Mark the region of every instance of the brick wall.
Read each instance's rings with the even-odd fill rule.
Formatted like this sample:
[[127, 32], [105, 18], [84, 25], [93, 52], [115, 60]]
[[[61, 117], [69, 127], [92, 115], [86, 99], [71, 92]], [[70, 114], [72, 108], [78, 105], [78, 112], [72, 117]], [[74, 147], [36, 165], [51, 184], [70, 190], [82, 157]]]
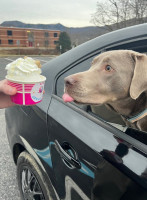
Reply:
[[52, 49], [55, 49], [56, 47], [56, 43], [59, 39], [60, 31], [56, 30], [52, 30], [34, 29], [19, 28], [9, 27], [0, 27], [0, 47], [36, 47], [34, 48], [44, 47]]

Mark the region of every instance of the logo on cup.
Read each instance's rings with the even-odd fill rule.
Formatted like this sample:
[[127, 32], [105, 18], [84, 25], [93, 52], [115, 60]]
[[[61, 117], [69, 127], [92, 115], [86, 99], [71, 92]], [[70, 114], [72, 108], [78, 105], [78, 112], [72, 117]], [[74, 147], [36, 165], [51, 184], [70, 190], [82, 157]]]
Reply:
[[35, 84], [32, 88], [31, 93], [31, 97], [34, 102], [36, 102], [41, 101], [43, 93], [44, 88], [44, 84], [42, 83], [39, 83]]

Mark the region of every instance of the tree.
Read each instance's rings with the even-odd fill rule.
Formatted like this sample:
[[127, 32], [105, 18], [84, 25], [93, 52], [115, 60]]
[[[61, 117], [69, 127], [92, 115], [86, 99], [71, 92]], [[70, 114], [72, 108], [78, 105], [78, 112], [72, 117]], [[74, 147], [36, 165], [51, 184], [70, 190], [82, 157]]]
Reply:
[[57, 46], [57, 49], [60, 50], [61, 53], [63, 53], [71, 49], [71, 41], [69, 35], [65, 32], [61, 32], [59, 38], [59, 42]]
[[99, 0], [97, 3], [96, 11], [92, 16], [92, 20], [91, 20], [95, 25], [100, 26], [105, 26], [109, 31], [125, 27], [136, 24], [143, 23], [147, 21], [147, 0], [105, 0], [101, 1]]

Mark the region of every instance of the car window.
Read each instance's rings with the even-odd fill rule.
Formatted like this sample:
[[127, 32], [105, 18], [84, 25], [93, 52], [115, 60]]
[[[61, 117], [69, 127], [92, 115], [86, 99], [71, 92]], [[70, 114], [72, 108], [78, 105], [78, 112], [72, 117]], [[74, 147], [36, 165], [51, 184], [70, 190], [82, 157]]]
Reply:
[[[120, 130], [127, 133], [127, 134], [140, 140], [140, 137], [137, 136], [138, 131], [132, 132], [132, 129], [128, 129], [125, 124], [120, 115], [106, 107], [105, 105], [100, 106], [96, 106], [84, 105], [76, 104], [72, 102], [76, 107], [79, 107], [87, 112], [91, 115], [103, 121]], [[61, 99], [64, 92], [64, 78], [68, 76], [69, 75], [87, 70], [89, 69], [92, 61], [95, 56], [99, 54], [95, 54], [89, 58], [77, 64], [61, 74], [57, 80], [56, 89], [56, 93]], [[125, 44], [118, 46], [113, 47], [105, 49], [105, 51], [109, 50], [124, 49], [129, 49], [128, 47], [130, 46], [130, 49], [137, 51], [141, 53], [145, 53], [145, 51], [147, 48], [147, 43], [143, 43], [146, 41], [142, 40], [144, 41], [139, 41], [130, 43], [130, 45], [129, 44]], [[147, 140], [142, 139], [143, 143], [146, 143]], [[144, 137], [145, 136], [141, 137], [144, 138]]]

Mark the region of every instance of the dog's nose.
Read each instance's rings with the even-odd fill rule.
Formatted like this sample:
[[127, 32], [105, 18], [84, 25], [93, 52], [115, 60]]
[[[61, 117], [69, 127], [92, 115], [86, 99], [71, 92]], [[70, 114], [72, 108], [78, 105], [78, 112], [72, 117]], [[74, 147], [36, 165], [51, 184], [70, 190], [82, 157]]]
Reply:
[[64, 79], [65, 84], [67, 87], [70, 86], [74, 85], [76, 82], [76, 81], [73, 77], [69, 76]]

